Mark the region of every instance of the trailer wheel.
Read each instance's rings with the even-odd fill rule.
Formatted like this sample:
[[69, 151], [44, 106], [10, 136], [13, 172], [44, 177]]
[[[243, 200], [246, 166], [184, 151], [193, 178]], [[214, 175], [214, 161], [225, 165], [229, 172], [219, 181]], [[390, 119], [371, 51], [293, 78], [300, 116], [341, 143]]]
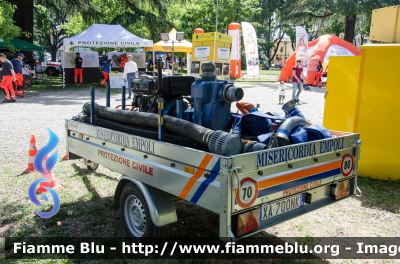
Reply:
[[47, 67], [46, 72], [47, 75], [50, 76], [58, 76], [59, 74], [57, 70], [55, 69], [57, 68], [51, 67]]
[[164, 233], [164, 228], [155, 226], [152, 222], [147, 203], [140, 189], [136, 185], [132, 183], [127, 183], [121, 193], [120, 206], [120, 213], [124, 228], [128, 236], [134, 241], [138, 242], [142, 241], [146, 238], [152, 238], [163, 237]]
[[87, 169], [90, 171], [96, 171], [99, 166], [99, 164], [97, 163], [93, 163], [93, 165], [87, 165]]

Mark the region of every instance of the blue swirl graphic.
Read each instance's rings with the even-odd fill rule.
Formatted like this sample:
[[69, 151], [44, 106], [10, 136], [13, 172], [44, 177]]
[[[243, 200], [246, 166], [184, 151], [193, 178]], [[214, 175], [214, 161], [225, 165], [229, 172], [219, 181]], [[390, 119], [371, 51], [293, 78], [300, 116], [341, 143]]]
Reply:
[[[49, 142], [36, 153], [34, 160], [34, 166], [36, 170], [42, 174], [46, 174], [42, 164], [46, 156], [47, 155], [56, 147], [59, 141], [58, 137], [57, 136], [52, 130], [48, 128], [49, 136], [50, 134]], [[48, 158], [46, 162], [45, 167], [48, 172], [52, 170], [52, 169], [56, 163], [58, 158], [58, 151], [56, 151], [53, 155]]]
[[[44, 187], [51, 195], [53, 199], [53, 209], [49, 212], [42, 212], [35, 210], [36, 214], [43, 218], [49, 218], [53, 216], [59, 211], [60, 207], [60, 200], [58, 194], [52, 189], [48, 187]], [[28, 191], [28, 195], [33, 204], [37, 205], [38, 206], [42, 206], [36, 195], [36, 189], [38, 185], [42, 182], [50, 182], [48, 179], [44, 178], [40, 178], [32, 183], [29, 188]], [[46, 201], [49, 201], [48, 197], [44, 194], [41, 194], [42, 198]]]

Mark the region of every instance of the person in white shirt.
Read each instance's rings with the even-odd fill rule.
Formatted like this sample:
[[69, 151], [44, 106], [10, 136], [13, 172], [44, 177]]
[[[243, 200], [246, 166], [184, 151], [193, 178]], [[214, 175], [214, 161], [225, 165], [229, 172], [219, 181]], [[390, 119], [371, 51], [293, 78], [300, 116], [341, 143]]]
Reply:
[[128, 82], [128, 86], [129, 96], [126, 98], [130, 99], [132, 94], [132, 91], [131, 86], [132, 80], [136, 78], [136, 72], [138, 71], [137, 64], [133, 61], [132, 60], [132, 55], [128, 55], [128, 62], [125, 63], [123, 76], [123, 80]]
[[279, 103], [277, 104], [284, 104], [285, 94], [285, 90], [288, 90], [288, 88], [285, 88], [284, 83], [283, 81], [280, 81], [280, 84], [278, 88], [273, 90], [273, 91], [277, 91], [279, 88]]

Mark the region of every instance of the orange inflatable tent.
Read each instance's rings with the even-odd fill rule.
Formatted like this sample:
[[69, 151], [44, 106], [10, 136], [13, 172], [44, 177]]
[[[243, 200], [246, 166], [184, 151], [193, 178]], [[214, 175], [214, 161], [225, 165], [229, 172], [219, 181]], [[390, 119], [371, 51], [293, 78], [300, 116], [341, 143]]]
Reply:
[[[314, 82], [314, 78], [316, 73], [316, 68], [318, 64], [318, 61], [322, 61], [322, 63], [328, 61], [330, 56], [360, 56], [361, 52], [356, 46], [334, 35], [323, 35], [317, 39], [312, 41], [308, 43], [308, 55], [307, 72], [306, 83], [310, 85]], [[294, 52], [288, 59], [285, 64], [282, 68], [279, 80], [287, 82], [288, 78], [292, 76], [292, 67], [295, 66], [296, 56], [296, 52]]]

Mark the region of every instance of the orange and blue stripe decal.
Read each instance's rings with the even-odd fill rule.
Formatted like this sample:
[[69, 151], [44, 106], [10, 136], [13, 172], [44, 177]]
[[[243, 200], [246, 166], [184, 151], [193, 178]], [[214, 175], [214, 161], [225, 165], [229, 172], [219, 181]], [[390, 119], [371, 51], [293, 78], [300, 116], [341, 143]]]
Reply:
[[202, 176], [206, 168], [210, 162], [213, 156], [209, 154], [206, 154], [202, 161], [200, 163], [196, 172], [195, 173], [189, 180], [184, 187], [179, 195], [179, 197], [184, 200], [194, 185], [197, 180]]
[[218, 159], [218, 160], [212, 169], [209, 176], [206, 180], [202, 182], [200, 186], [195, 193], [190, 201], [190, 202], [195, 203], [197, 203], [200, 198], [203, 194], [209, 185], [210, 184], [214, 181], [218, 174], [220, 170], [220, 159]]
[[259, 198], [295, 187], [315, 181], [321, 180], [336, 175], [341, 174], [340, 165], [341, 167], [341, 160], [333, 162], [294, 172], [290, 173], [277, 177], [260, 181], [258, 182], [259, 190], [257, 198]]

